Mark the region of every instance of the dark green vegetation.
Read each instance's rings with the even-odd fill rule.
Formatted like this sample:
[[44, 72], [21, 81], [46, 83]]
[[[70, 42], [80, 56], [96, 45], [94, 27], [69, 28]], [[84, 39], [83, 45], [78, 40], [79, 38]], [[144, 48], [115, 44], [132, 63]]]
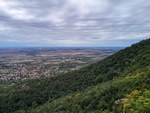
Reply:
[[[141, 42], [123, 50], [97, 63], [93, 64], [78, 71], [74, 71], [57, 77], [51, 78], [47, 80], [34, 80], [26, 81], [12, 85], [0, 85], [0, 113], [10, 113], [14, 111], [17, 113], [79, 113], [118, 113], [122, 112], [127, 113], [150, 113], [149, 99], [150, 100], [150, 65], [150, 40], [145, 40]], [[138, 93], [133, 96], [134, 91]], [[139, 101], [135, 101], [137, 97]], [[142, 102], [140, 101], [142, 97]]]
[[[89, 88], [82, 92], [77, 92], [73, 94], [66, 96], [45, 104], [41, 106], [34, 109], [28, 111], [27, 113], [100, 113], [104, 111], [110, 112], [119, 113], [123, 112], [124, 109], [128, 112], [129, 108], [133, 108], [131, 104], [130, 107], [126, 108], [125, 106], [123, 110], [121, 106], [121, 101], [117, 106], [117, 101], [126, 95], [134, 89], [139, 90], [143, 89], [144, 88], [148, 90], [149, 91], [150, 89], [148, 85], [149, 83], [150, 85], [150, 77], [147, 76], [150, 75], [150, 68], [148, 68], [144, 70], [139, 70], [141, 71], [145, 71], [139, 74], [139, 71], [136, 72], [136, 71], [130, 75], [126, 75], [126, 77], [122, 77], [115, 80], [109, 81], [104, 83], [98, 84], [96, 86]], [[148, 104], [148, 109], [144, 109], [143, 112], [136, 112], [139, 113], [149, 113], [150, 111]], [[24, 111], [19, 111], [15, 113], [20, 113]], [[150, 99], [150, 97], [146, 97], [149, 99]], [[134, 76], [131, 75], [133, 74]], [[142, 98], [145, 99], [147, 98]], [[134, 112], [129, 112], [132, 113]], [[142, 87], [141, 85], [142, 83]], [[116, 101], [116, 105], [115, 103]]]

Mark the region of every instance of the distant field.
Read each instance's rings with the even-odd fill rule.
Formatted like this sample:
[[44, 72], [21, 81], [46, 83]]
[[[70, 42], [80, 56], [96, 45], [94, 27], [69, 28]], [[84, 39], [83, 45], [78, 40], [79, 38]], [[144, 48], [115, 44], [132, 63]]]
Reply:
[[104, 58], [116, 52], [122, 48], [106, 48], [102, 47], [104, 48], [18, 48], [0, 49], [0, 81], [3, 82], [21, 80], [30, 79], [34, 79], [44, 77], [49, 77], [54, 76], [71, 71], [72, 70], [76, 70], [82, 67], [95, 62]]

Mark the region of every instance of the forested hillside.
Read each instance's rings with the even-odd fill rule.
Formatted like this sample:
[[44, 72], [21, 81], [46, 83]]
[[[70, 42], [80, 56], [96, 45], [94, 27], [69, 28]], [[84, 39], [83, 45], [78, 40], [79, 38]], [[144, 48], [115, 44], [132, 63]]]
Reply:
[[[97, 86], [91, 87], [82, 92], [77, 92], [73, 94], [55, 100], [51, 102], [49, 102], [41, 106], [25, 112], [30, 113], [104, 113], [123, 113], [121, 112], [128, 113], [150, 113], [150, 85], [149, 87], [150, 81], [150, 67], [147, 67], [147, 68], [135, 71], [126, 75], [125, 77], [120, 77], [114, 80], [113, 80], [103, 83], [95, 85]], [[24, 113], [24, 111], [18, 111], [15, 113]]]
[[145, 40], [139, 43], [120, 51], [117, 53], [101, 61], [76, 71], [71, 72], [66, 74], [51, 78], [47, 79], [39, 80], [30, 80], [14, 84], [8, 85], [0, 85], [0, 113], [10, 113], [16, 111], [16, 113], [69, 113], [108, 113], [112, 113], [110, 112], [118, 113], [122, 112], [127, 113], [149, 113], [150, 111], [150, 75], [150, 40]]

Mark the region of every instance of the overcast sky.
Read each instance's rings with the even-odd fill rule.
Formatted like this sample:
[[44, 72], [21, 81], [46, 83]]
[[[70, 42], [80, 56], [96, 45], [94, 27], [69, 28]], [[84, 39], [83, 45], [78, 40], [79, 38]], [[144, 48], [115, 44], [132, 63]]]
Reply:
[[127, 46], [131, 44], [146, 38], [150, 35], [150, 0], [0, 0], [0, 47], [23, 46]]

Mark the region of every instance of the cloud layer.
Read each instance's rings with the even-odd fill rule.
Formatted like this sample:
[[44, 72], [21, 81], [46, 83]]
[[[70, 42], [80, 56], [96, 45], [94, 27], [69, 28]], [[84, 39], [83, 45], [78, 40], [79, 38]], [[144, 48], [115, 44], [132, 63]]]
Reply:
[[37, 0], [0, 0], [0, 45], [3, 46], [125, 46], [137, 41], [144, 39], [150, 35], [149, 31], [150, 27], [150, 0], [88, 0], [43, 0], [45, 1]]

